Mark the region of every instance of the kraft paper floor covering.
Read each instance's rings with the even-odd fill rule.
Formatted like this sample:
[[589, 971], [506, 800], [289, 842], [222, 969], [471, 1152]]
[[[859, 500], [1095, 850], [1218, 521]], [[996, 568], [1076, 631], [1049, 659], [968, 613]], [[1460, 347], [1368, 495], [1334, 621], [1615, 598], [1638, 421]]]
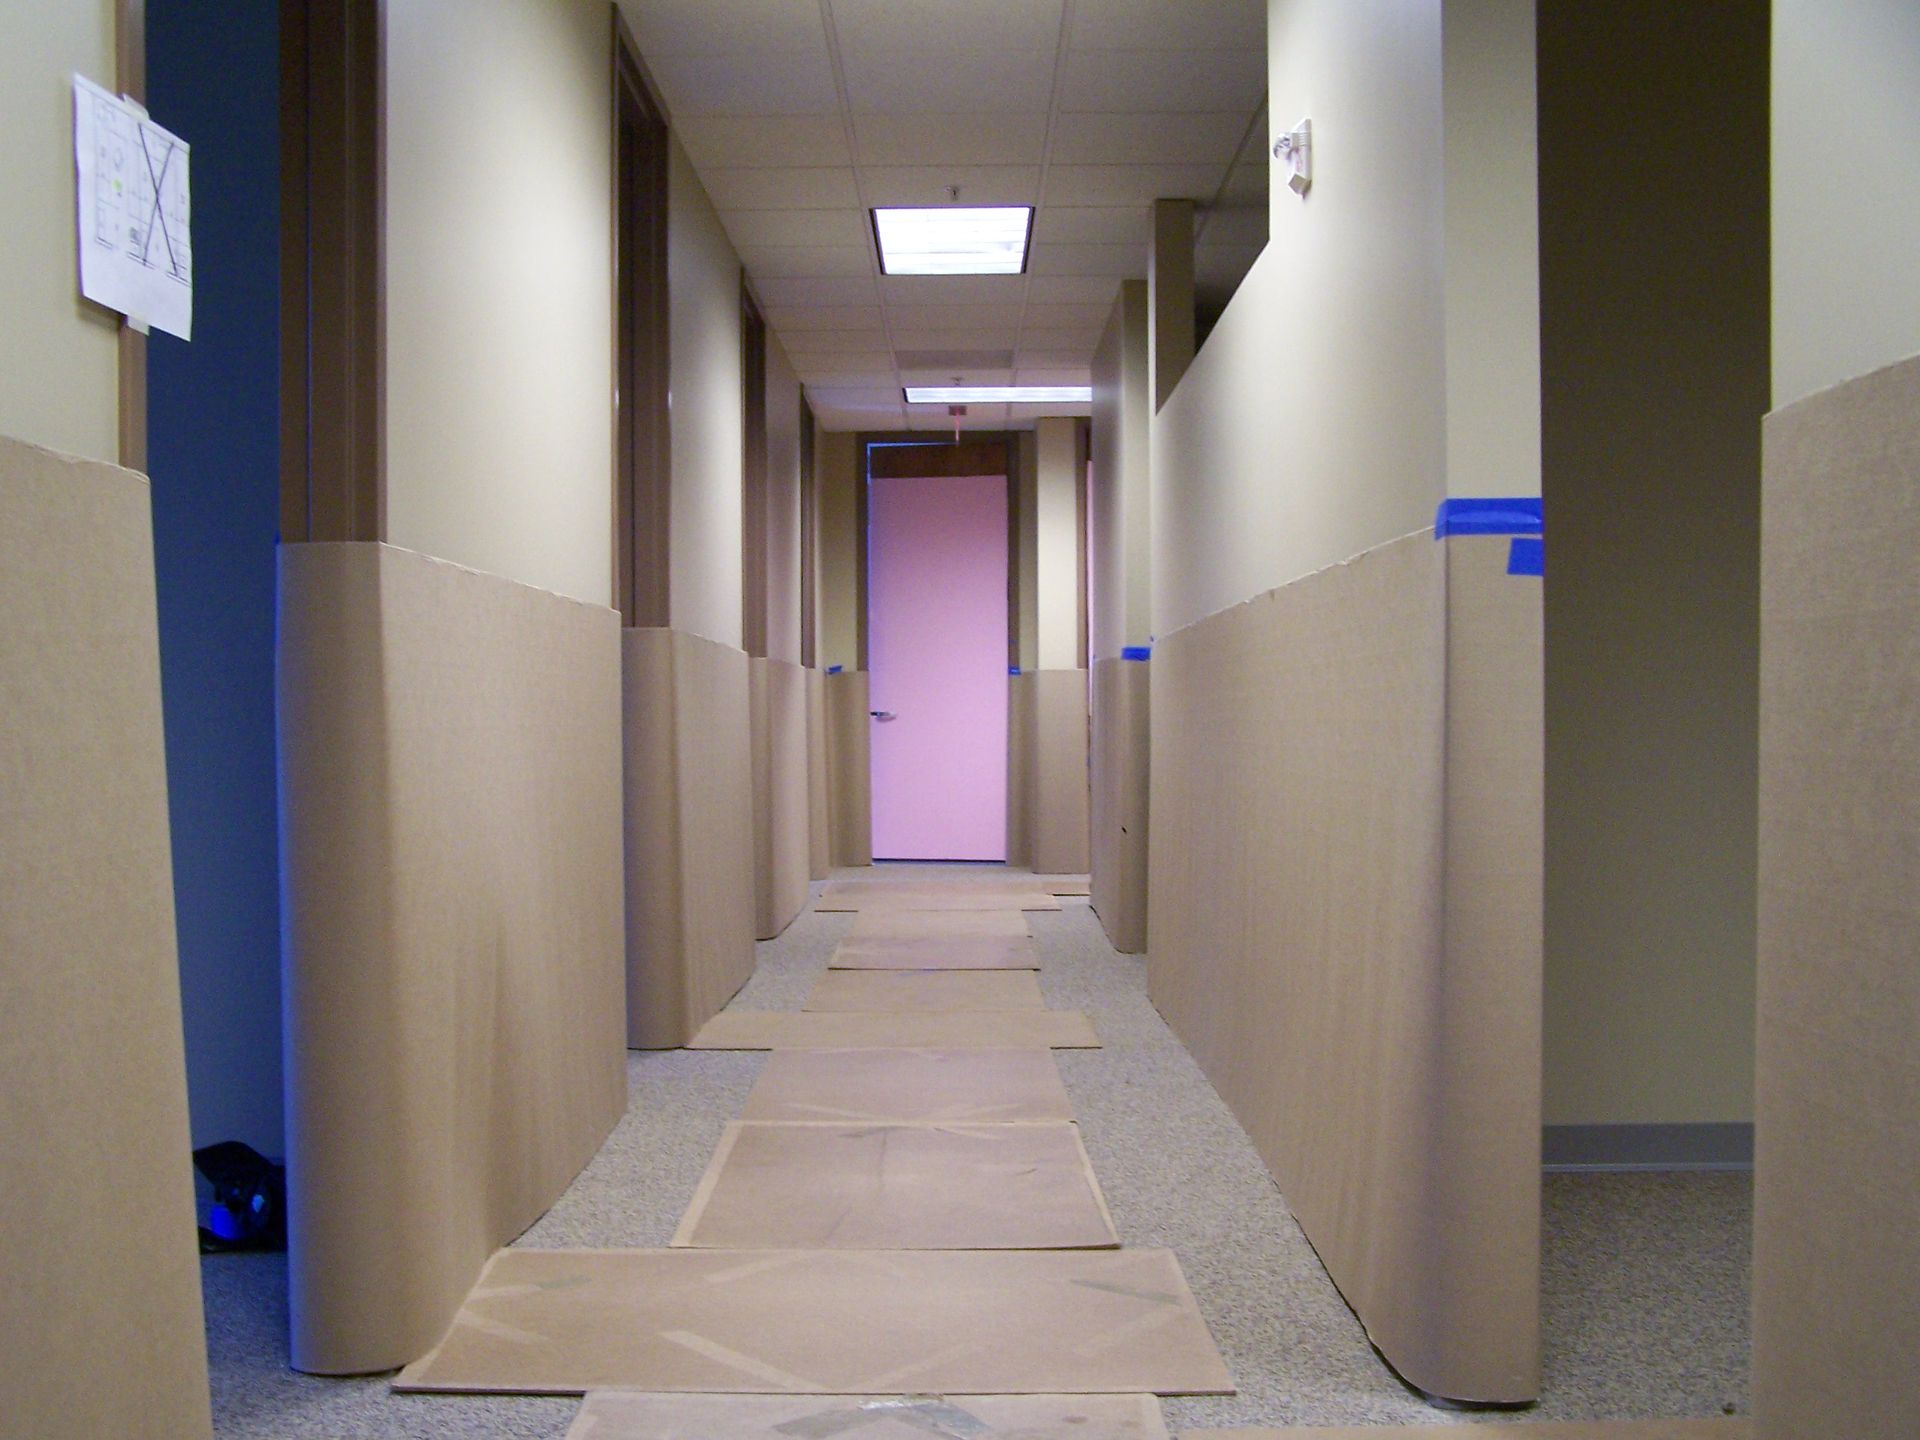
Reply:
[[1051, 1052], [1044, 1050], [861, 1049], [773, 1051], [748, 1098], [742, 1116], [745, 1121], [986, 1122], [1072, 1120], [1072, 1108]]
[[868, 940], [849, 939], [839, 943], [828, 961], [830, 970], [1039, 970], [1039, 956], [1030, 938], [1023, 936], [929, 937]]
[[1201, 1429], [1181, 1431], [1180, 1440], [1382, 1440], [1386, 1436], [1448, 1437], [1452, 1440], [1493, 1440], [1497, 1437], [1532, 1437], [1536, 1440], [1744, 1440], [1752, 1434], [1751, 1422], [1744, 1417], [1628, 1422], [1566, 1422], [1466, 1423], [1445, 1426], [1375, 1427], [1322, 1427]]
[[1098, 1048], [1100, 1043], [1087, 1016], [1077, 1011], [1025, 1011], [909, 1013], [726, 1011], [714, 1017], [687, 1045], [691, 1049], [871, 1048], [875, 1047], [1056, 1048]]
[[851, 940], [920, 940], [956, 938], [992, 938], [1032, 940], [1027, 916], [1020, 910], [1003, 906], [980, 910], [927, 910], [871, 909], [859, 911], [845, 937]]
[[1034, 883], [958, 882], [918, 882], [887, 880], [830, 881], [815, 907], [819, 912], [882, 910], [891, 912], [902, 911], [1059, 910], [1060, 904], [1056, 895]]
[[1035, 972], [1008, 970], [967, 971], [838, 970], [823, 976], [803, 1008], [813, 1012], [923, 1012], [1041, 1010], [1047, 1008]]
[[1062, 1249], [1115, 1246], [1119, 1243], [1074, 1124], [1064, 1122], [981, 1125], [736, 1123], [730, 1126], [672, 1243], [680, 1247], [908, 1250]]
[[441, 1345], [395, 1380], [400, 1390], [579, 1394], [604, 1388], [753, 1393], [919, 1394], [1228, 1393], [1233, 1385], [1172, 1252], [1160, 1249], [1014, 1252], [571, 1250], [510, 1249], [496, 1253]]
[[1071, 1435], [1077, 1440], [1169, 1440], [1158, 1399], [1152, 1395], [779, 1397], [596, 1391], [587, 1396], [566, 1440], [833, 1440], [857, 1434], [860, 1440], [1027, 1440], [1046, 1435]]

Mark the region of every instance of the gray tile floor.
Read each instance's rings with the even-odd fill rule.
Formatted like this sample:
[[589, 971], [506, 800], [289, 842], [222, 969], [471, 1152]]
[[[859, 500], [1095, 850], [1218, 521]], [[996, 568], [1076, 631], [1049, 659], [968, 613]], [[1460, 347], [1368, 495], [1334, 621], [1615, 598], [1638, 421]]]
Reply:
[[[1437, 1411], [1405, 1388], [1371, 1349], [1235, 1120], [1146, 999], [1144, 960], [1113, 953], [1085, 899], [1063, 899], [1063, 911], [1031, 914], [1049, 1005], [1089, 1012], [1106, 1043], [1100, 1051], [1056, 1052], [1092, 1159], [1124, 1243], [1174, 1247], [1241, 1390], [1235, 1397], [1167, 1401], [1169, 1425], [1446, 1423], [1454, 1419], [1509, 1418]], [[1746, 1409], [1750, 1178], [1741, 1174], [1548, 1176], [1545, 1200], [1543, 1400], [1513, 1420], [1704, 1416]], [[296, 1376], [286, 1368], [284, 1256], [221, 1256], [203, 1262], [217, 1434], [290, 1440], [300, 1437], [561, 1437], [576, 1407], [572, 1400], [392, 1395], [384, 1377], [342, 1380]], [[752, 1053], [670, 1052], [629, 1056], [630, 1112], [587, 1171], [518, 1243], [539, 1247], [665, 1245], [728, 1122], [737, 1116], [765, 1057]], [[735, 1003], [753, 1009], [798, 1009], [852, 916], [806, 912], [778, 940], [761, 944], [758, 972]]]

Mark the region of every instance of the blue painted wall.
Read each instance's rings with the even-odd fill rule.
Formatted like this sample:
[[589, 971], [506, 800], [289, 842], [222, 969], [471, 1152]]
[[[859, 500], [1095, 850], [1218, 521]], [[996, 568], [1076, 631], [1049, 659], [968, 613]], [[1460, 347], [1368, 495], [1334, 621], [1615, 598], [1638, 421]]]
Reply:
[[238, 1138], [275, 1157], [282, 1154], [278, 885], [273, 679], [275, 552], [278, 517], [278, 6], [258, 0], [147, 0], [149, 105], [154, 118], [190, 143], [196, 301], [192, 344], [155, 333], [150, 343], [150, 445], [167, 752], [189, 1094], [194, 1144]]

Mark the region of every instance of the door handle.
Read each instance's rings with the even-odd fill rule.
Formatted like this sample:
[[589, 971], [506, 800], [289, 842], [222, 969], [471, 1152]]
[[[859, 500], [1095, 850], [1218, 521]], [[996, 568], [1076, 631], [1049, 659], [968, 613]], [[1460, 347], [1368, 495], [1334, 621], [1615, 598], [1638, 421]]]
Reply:
[[883, 722], [891, 721], [897, 718], [897, 712], [877, 710], [873, 710], [869, 712], [871, 717], [876, 720]]

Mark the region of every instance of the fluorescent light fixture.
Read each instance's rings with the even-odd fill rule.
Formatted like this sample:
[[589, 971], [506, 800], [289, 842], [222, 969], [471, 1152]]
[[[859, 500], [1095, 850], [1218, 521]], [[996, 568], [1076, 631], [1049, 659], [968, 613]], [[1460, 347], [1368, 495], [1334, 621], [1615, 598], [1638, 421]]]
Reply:
[[877, 208], [872, 211], [882, 273], [890, 275], [943, 275], [1018, 274], [1024, 272], [1033, 207], [946, 207], [932, 208]]
[[908, 404], [1041, 403], [1085, 404], [1092, 402], [1091, 386], [985, 386], [913, 387], [905, 387], [905, 397]]

